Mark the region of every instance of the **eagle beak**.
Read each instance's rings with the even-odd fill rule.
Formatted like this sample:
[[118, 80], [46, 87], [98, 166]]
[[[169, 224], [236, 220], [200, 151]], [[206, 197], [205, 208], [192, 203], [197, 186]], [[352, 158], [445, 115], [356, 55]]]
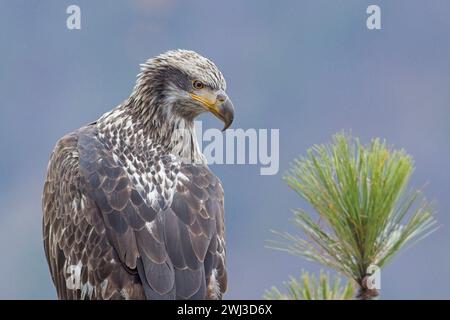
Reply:
[[218, 103], [220, 103], [217, 108], [217, 112], [213, 112], [214, 116], [215, 115], [224, 122], [224, 128], [221, 130], [224, 131], [228, 128], [229, 128], [233, 121], [234, 117], [234, 108], [233, 104], [227, 95], [223, 94], [219, 94], [217, 98], [217, 101], [221, 101]]
[[221, 92], [216, 97], [214, 102], [209, 101], [208, 99], [199, 95], [193, 94], [195, 93], [190, 93], [190, 96], [195, 100], [200, 102], [205, 108], [205, 109], [213, 114], [222, 121], [224, 122], [224, 128], [221, 130], [224, 131], [229, 128], [233, 121], [234, 117], [234, 106], [229, 98], [226, 94]]

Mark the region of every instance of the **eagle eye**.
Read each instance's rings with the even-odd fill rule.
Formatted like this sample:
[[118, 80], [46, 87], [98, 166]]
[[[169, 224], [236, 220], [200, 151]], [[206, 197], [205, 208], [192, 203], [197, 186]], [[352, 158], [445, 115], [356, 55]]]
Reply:
[[198, 80], [194, 80], [192, 84], [194, 89], [195, 89], [199, 90], [204, 88], [204, 84], [200, 81]]

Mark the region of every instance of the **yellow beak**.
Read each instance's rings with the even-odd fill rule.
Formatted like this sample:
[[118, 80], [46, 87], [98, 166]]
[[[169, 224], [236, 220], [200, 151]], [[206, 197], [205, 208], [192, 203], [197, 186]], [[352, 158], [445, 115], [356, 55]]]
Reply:
[[215, 101], [211, 101], [208, 99], [199, 95], [192, 93], [190, 93], [191, 98], [199, 102], [203, 105], [205, 109], [213, 114], [222, 121], [224, 122], [224, 127], [222, 131], [226, 130], [232, 123], [234, 118], [234, 107], [231, 101], [228, 96], [222, 93], [218, 94]]

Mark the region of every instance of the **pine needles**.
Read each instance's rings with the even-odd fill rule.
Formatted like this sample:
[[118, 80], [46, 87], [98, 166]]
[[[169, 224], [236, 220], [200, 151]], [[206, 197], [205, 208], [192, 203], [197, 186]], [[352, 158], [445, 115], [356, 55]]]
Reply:
[[362, 145], [359, 140], [344, 134], [338, 134], [333, 137], [332, 145], [317, 145], [307, 151], [307, 156], [297, 159], [285, 176], [288, 185], [312, 205], [319, 217], [316, 222], [311, 215], [302, 210], [294, 210], [294, 223], [307, 235], [306, 239], [286, 233], [278, 233], [285, 241], [272, 243], [272, 247], [302, 256], [334, 269], [357, 282], [362, 290], [367, 289], [364, 280], [368, 276], [367, 270], [372, 264], [382, 268], [406, 244], [421, 239], [435, 229], [435, 223], [430, 206], [422, 197], [419, 191], [408, 191], [407, 187], [413, 170], [413, 159], [402, 150], [392, 150], [382, 141], [375, 139], [367, 146]]
[[318, 280], [314, 274], [302, 271], [299, 281], [292, 276], [289, 281], [284, 283], [287, 293], [283, 293], [275, 287], [273, 287], [264, 294], [264, 298], [268, 300], [347, 300], [352, 298], [355, 293], [355, 287], [349, 282], [345, 285], [341, 287], [341, 279], [336, 276], [332, 279], [329, 274], [324, 272], [321, 269]]

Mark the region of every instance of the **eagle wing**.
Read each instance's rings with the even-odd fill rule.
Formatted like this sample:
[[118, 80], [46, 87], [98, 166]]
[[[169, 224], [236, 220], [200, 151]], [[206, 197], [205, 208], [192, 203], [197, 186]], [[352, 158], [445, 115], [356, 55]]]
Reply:
[[50, 159], [43, 195], [43, 206], [44, 216], [43, 223], [44, 247], [52, 278], [56, 288], [59, 299], [118, 299], [122, 297], [121, 293], [116, 289], [121, 286], [120, 281], [126, 280], [129, 292], [143, 290], [137, 285], [138, 279], [121, 267], [121, 263], [114, 249], [107, 238], [105, 224], [96, 204], [85, 188], [85, 182], [79, 171], [79, 156], [77, 144], [78, 138], [77, 134], [73, 133], [63, 137], [57, 144]]
[[226, 289], [227, 281], [225, 262], [224, 219], [223, 190], [219, 180], [204, 165], [174, 164], [171, 157], [155, 155], [157, 162], [152, 168], [151, 183], [144, 184], [141, 176], [132, 173], [129, 167], [100, 141], [94, 125], [62, 138], [57, 145], [52, 156], [44, 189], [44, 245], [52, 276], [60, 298], [87, 298], [108, 299], [112, 298], [183, 299], [219, 299]]

